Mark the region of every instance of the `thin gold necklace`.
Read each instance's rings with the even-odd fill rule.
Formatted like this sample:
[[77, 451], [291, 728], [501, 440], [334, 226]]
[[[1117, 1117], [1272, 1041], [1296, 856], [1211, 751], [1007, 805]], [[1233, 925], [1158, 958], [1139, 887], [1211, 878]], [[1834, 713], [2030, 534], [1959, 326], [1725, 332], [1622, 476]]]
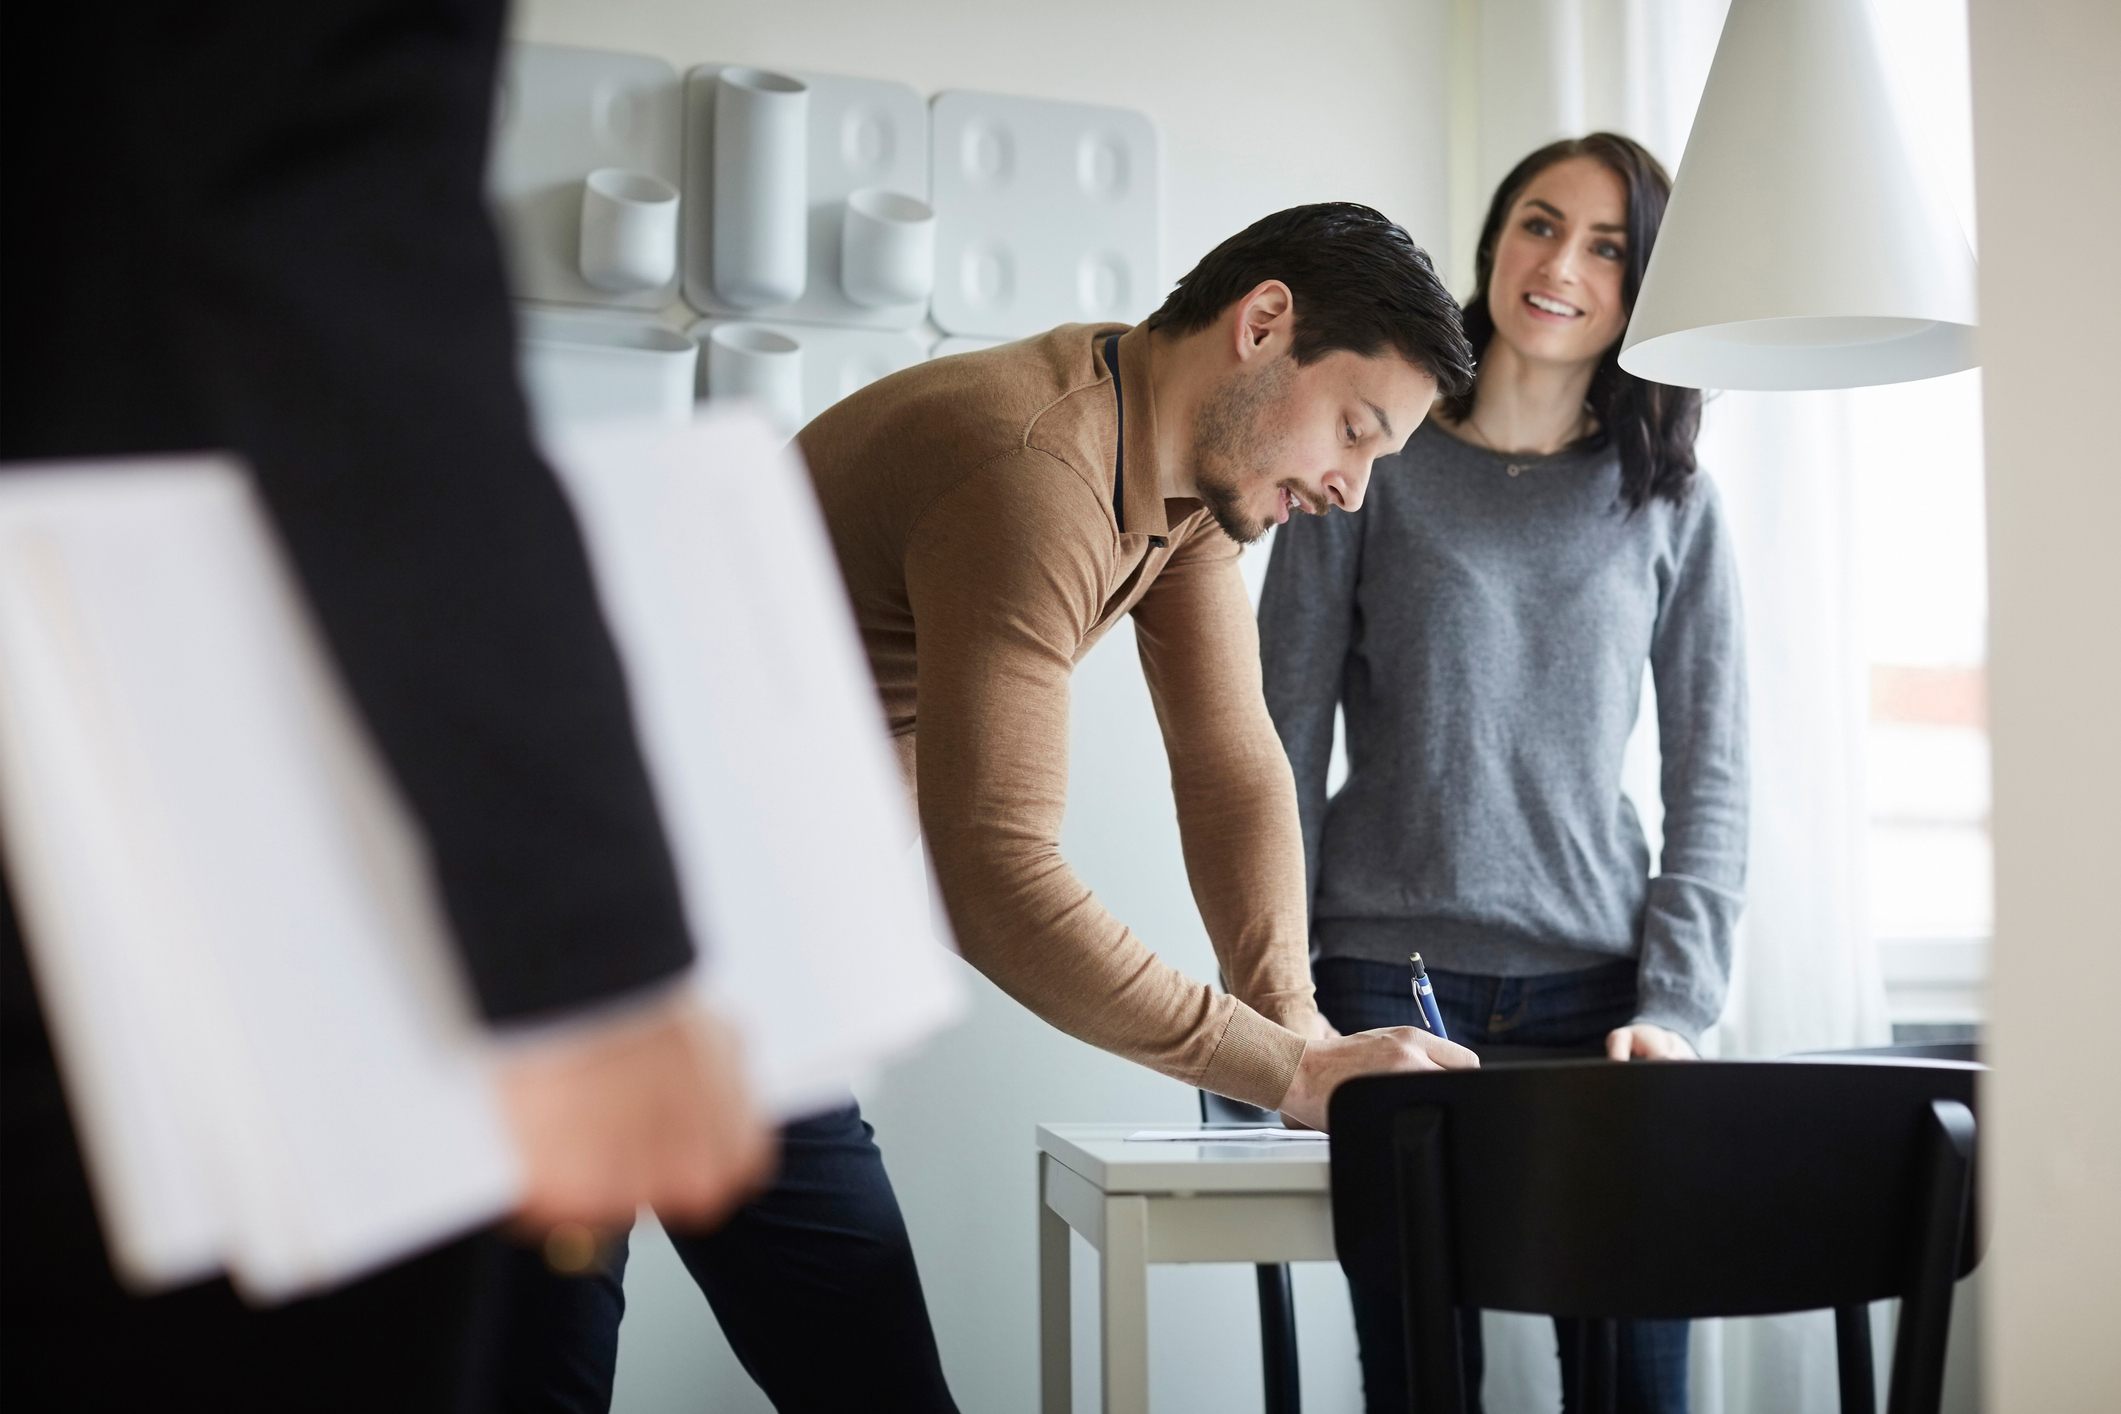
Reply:
[[[1577, 438], [1573, 434], [1561, 449], [1522, 461], [1511, 460], [1512, 454], [1500, 449], [1477, 423], [1477, 414], [1469, 409], [1465, 424], [1479, 440], [1484, 448], [1505, 459], [1507, 474], [1513, 478], [1518, 477], [1526, 470], [1541, 466], [1565, 454]], [[1583, 414], [1579, 413], [1579, 421], [1571, 433], [1579, 432], [1583, 424]]]

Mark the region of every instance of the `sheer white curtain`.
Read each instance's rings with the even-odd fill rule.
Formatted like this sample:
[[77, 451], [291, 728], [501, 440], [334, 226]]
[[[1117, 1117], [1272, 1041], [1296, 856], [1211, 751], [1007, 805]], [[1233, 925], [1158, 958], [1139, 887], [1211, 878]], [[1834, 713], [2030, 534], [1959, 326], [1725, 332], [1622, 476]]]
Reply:
[[[1867, 916], [1864, 743], [1867, 679], [1855, 558], [1856, 499], [1849, 394], [1729, 394], [1710, 397], [1699, 445], [1702, 464], [1722, 490], [1737, 542], [1746, 607], [1751, 699], [1753, 822], [1746, 915], [1737, 940], [1730, 1007], [1706, 1048], [1725, 1057], [1769, 1057], [1796, 1050], [1879, 1043], [1889, 1038], [1884, 989]], [[1717, 0], [1458, 0], [1454, 30], [1452, 165], [1454, 286], [1470, 289], [1473, 245], [1494, 186], [1519, 158], [1553, 138], [1612, 128], [1638, 139], [1676, 171], [1727, 5]], [[1695, 1326], [1693, 1400], [1698, 1414], [1752, 1414], [1836, 1406], [1832, 1319], [1822, 1314]], [[1528, 1317], [1489, 1317], [1488, 1410], [1505, 1414], [1559, 1407], [1551, 1325]], [[1628, 781], [1654, 837], [1658, 819], [1653, 716], [1646, 711], [1631, 752]]]

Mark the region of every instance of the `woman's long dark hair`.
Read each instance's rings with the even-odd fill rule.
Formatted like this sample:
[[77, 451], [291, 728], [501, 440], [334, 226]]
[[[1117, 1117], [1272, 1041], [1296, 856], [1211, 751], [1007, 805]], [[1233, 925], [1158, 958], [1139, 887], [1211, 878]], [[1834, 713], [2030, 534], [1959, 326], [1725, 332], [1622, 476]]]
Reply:
[[[1572, 450], [1593, 451], [1617, 445], [1621, 470], [1622, 497], [1634, 511], [1659, 495], [1676, 504], [1684, 500], [1696, 468], [1694, 448], [1702, 406], [1700, 391], [1646, 381], [1620, 369], [1618, 340], [1600, 356], [1586, 399], [1597, 423], [1592, 432], [1573, 445]], [[1483, 359], [1495, 329], [1488, 300], [1496, 247], [1512, 208], [1530, 182], [1549, 166], [1577, 157], [1593, 157], [1618, 175], [1626, 189], [1626, 254], [1622, 291], [1624, 309], [1631, 314], [1670, 194], [1671, 180], [1659, 162], [1637, 142], [1612, 132], [1554, 142], [1523, 159], [1498, 186], [1481, 232], [1476, 256], [1477, 287], [1464, 306], [1464, 328], [1476, 360]], [[1443, 400], [1444, 413], [1455, 423], [1466, 424], [1473, 411], [1474, 392], [1470, 390]]]

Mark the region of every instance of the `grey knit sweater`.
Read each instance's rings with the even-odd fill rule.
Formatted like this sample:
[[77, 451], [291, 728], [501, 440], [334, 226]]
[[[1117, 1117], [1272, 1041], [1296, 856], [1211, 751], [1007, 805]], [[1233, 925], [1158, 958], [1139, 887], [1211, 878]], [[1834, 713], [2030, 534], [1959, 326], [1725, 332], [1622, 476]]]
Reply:
[[[1695, 1039], [1721, 1015], [1745, 873], [1748, 801], [1746, 697], [1737, 572], [1714, 485], [1699, 475], [1682, 506], [1659, 499], [1632, 515], [1620, 499], [1617, 454], [1565, 455], [1508, 475], [1506, 459], [1459, 440], [1430, 421], [1399, 455], [1378, 461], [1360, 513], [1296, 518], [1278, 530], [1259, 612], [1267, 701], [1294, 770], [1311, 886], [1313, 946], [1317, 955], [1399, 962], [1418, 949], [1430, 967], [1506, 977], [1565, 972], [1628, 956], [1640, 959], [1638, 1018]], [[1639, 710], [1644, 666], [1655, 675], [1664, 813], [1662, 867], [1653, 878], [1644, 832], [1620, 785], [1624, 748]], [[1349, 776], [1329, 800], [1325, 789], [1336, 707], [1345, 709]]]

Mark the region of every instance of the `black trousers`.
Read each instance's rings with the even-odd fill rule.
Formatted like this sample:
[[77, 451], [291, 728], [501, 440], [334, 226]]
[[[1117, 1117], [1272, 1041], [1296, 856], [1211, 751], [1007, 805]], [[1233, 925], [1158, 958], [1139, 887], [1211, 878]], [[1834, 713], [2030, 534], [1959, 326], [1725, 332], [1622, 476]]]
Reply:
[[464, 1238], [329, 1295], [262, 1311], [246, 1307], [220, 1279], [151, 1298], [133, 1297], [112, 1275], [82, 1161], [5, 886], [0, 876], [0, 1215], [0, 1407], [16, 1414], [44, 1411], [212, 1410], [217, 1411], [450, 1411], [483, 1409], [485, 1375], [477, 1363], [503, 1256], [498, 1240], [482, 1233]]
[[[956, 1408], [946, 1385], [906, 1229], [870, 1126], [853, 1103], [784, 1128], [779, 1172], [773, 1187], [711, 1235], [670, 1234], [677, 1252], [700, 1287], [741, 1364], [778, 1409], [793, 1414], [868, 1411], [948, 1414]], [[621, 1239], [597, 1272], [577, 1277], [557, 1276], [532, 1252], [511, 1254], [506, 1313], [495, 1359], [506, 1410], [602, 1414], [610, 1405], [624, 1302], [625, 1243]]]

